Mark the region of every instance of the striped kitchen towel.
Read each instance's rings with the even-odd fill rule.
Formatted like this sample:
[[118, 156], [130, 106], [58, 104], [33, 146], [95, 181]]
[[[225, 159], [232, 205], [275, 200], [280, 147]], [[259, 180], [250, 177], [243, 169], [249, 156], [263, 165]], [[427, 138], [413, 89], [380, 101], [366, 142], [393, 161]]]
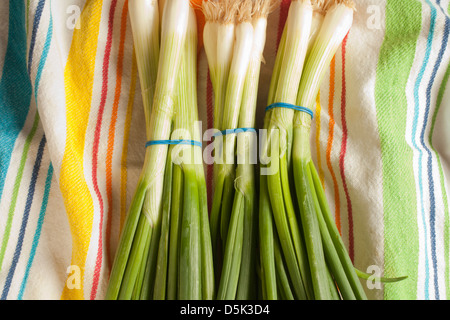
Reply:
[[[3, 0], [0, 4], [0, 299], [103, 299], [120, 232], [144, 160], [145, 128], [142, 103], [128, 13], [128, 0]], [[334, 218], [356, 267], [371, 274], [389, 277], [408, 275], [407, 279], [399, 283], [381, 284], [371, 280], [362, 282], [370, 299], [447, 299], [450, 295], [450, 229], [448, 192], [450, 187], [450, 45], [450, 0], [356, 0], [354, 25], [331, 63], [317, 98], [311, 143], [314, 159], [334, 213]], [[258, 104], [258, 122], [261, 126], [277, 46], [291, 0], [281, 0], [279, 8], [270, 15]], [[212, 127], [213, 95], [204, 51], [200, 46], [198, 77], [199, 112], [205, 130]], [[211, 175], [207, 175], [210, 191], [212, 187]]]

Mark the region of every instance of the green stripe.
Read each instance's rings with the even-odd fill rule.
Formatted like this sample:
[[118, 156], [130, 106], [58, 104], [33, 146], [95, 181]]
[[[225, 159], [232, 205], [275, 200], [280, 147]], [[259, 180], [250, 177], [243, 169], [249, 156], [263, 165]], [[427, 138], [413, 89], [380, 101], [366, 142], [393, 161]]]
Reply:
[[37, 130], [39, 122], [39, 116], [37, 111], [35, 117], [31, 130], [26, 139], [20, 162], [19, 167], [14, 184], [13, 192], [9, 209], [8, 214], [7, 220], [4, 233], [2, 240], [2, 244], [0, 252], [0, 270], [2, 269], [2, 265], [5, 253], [9, 239], [12, 225], [12, 222], [16, 206], [18, 195], [26, 161], [31, 142]]
[[418, 239], [418, 232], [415, 184], [413, 168], [413, 153], [405, 139], [407, 111], [407, 102], [405, 90], [415, 55], [417, 40], [422, 27], [421, 8], [420, 2], [408, 2], [407, 6], [403, 0], [388, 0], [386, 6], [386, 17], [385, 38], [381, 47], [377, 70], [375, 89], [375, 98], [381, 146], [383, 185], [384, 235], [384, 256], [385, 262], [384, 269], [386, 277], [402, 276], [407, 275], [409, 279], [393, 284], [385, 284], [384, 289], [384, 299], [416, 299], [416, 294], [419, 244]]
[[[435, 112], [434, 111], [430, 132], [429, 139], [429, 143], [436, 155], [438, 163], [440, 182], [443, 195], [444, 209], [445, 214], [444, 221], [444, 242], [445, 272], [445, 280], [447, 296], [450, 289], [450, 276], [449, 262], [449, 249], [450, 225], [449, 216], [448, 197], [446, 189], [445, 182], [444, 174], [441, 161], [439, 154], [435, 149], [433, 145], [433, 139], [437, 117], [440, 110], [445, 92], [446, 87], [450, 76], [450, 65], [448, 65], [441, 85], [438, 93]], [[450, 4], [448, 10], [450, 14]]]

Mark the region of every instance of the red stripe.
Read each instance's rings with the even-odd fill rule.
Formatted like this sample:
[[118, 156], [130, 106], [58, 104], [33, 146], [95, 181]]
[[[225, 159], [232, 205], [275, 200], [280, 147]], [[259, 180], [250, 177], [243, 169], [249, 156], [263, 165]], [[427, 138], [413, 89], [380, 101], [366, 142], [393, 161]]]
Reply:
[[[213, 91], [209, 69], [207, 72], [206, 95], [207, 117], [207, 123], [208, 129], [213, 129]], [[211, 213], [212, 200], [213, 192], [212, 193], [213, 175], [213, 164], [207, 164], [207, 178], [208, 202], [208, 209]]]
[[108, 137], [106, 163], [106, 178], [107, 208], [107, 218], [105, 239], [107, 239], [106, 244], [106, 255], [108, 259], [106, 267], [108, 271], [112, 258], [110, 246], [111, 228], [113, 213], [113, 202], [112, 163], [114, 150], [116, 126], [118, 115], [119, 104], [122, 90], [122, 77], [124, 61], [124, 54], [128, 12], [128, 0], [125, 0], [122, 12], [121, 20], [120, 37], [119, 52], [117, 60], [117, 67], [116, 74], [117, 76], [115, 88], [114, 103], [113, 101], [111, 120], [109, 128]]
[[353, 262], [354, 256], [354, 248], [353, 225], [352, 206], [345, 175], [345, 159], [347, 148], [348, 133], [346, 119], [346, 82], [345, 71], [346, 61], [345, 57], [346, 53], [347, 35], [344, 39], [342, 45], [342, 83], [341, 106], [341, 117], [343, 134], [342, 141], [339, 163], [340, 169], [340, 173], [342, 178], [347, 204], [348, 211], [349, 233], [349, 254]]
[[105, 55], [103, 63], [102, 84], [101, 100], [99, 108], [95, 131], [94, 134], [92, 167], [93, 184], [96, 195], [98, 197], [100, 209], [99, 236], [98, 248], [95, 268], [94, 271], [92, 289], [90, 299], [94, 300], [96, 297], [102, 263], [103, 243], [103, 224], [104, 206], [102, 197], [98, 185], [97, 177], [98, 169], [98, 153], [101, 128], [108, 89], [108, 84], [109, 66], [112, 41], [112, 37], [114, 14], [117, 2], [117, 0], [113, 0], [111, 4], [109, 15], [107, 41], [105, 51]]

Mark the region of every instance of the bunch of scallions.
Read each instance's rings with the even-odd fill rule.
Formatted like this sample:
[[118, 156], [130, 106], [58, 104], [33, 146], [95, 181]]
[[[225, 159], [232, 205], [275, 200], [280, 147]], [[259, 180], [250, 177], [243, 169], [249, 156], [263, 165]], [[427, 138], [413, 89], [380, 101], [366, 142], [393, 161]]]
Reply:
[[218, 285], [216, 299], [233, 299], [244, 300], [258, 298], [257, 256], [257, 195], [255, 191], [255, 172], [257, 161], [257, 140], [255, 126], [255, 118], [260, 70], [266, 38], [267, 17], [274, 6], [274, 0], [212, 0], [203, 2], [202, 7], [205, 16], [204, 45], [214, 92], [214, 128], [218, 131], [214, 136], [214, 193], [210, 219], [212, 241], [216, 278]]
[[197, 24], [194, 10], [188, 0], [165, 0], [163, 9], [156, 0], [131, 0], [128, 4], [146, 118], [147, 146], [142, 172], [124, 224], [109, 281], [106, 298], [112, 300], [155, 300], [172, 299], [189, 300], [212, 299], [214, 294], [214, 274], [207, 206], [207, 193], [203, 167], [197, 109]]
[[312, 116], [311, 109], [316, 99], [322, 78], [338, 48], [351, 27], [353, 19], [353, 4], [347, 0], [334, 0], [326, 2], [310, 0], [293, 0], [290, 6], [288, 15], [279, 46], [272, 76], [264, 124], [266, 134], [262, 153], [260, 179], [260, 243], [262, 294], [265, 299], [311, 299], [320, 300], [343, 299], [366, 299], [365, 293], [333, 220], [317, 173], [311, 157], [310, 142], [310, 131]]
[[[313, 113], [312, 108], [316, 100], [320, 85], [334, 55], [352, 26], [354, 7], [352, 0], [292, 0], [275, 61], [264, 122], [265, 134], [261, 159], [259, 213], [260, 255], [262, 293], [263, 299], [363, 300], [368, 299], [359, 279], [369, 277], [354, 267], [334, 221], [319, 177], [311, 157], [310, 142], [310, 131]], [[392, 282], [401, 280], [406, 277], [390, 278], [379, 277], [377, 281]]]

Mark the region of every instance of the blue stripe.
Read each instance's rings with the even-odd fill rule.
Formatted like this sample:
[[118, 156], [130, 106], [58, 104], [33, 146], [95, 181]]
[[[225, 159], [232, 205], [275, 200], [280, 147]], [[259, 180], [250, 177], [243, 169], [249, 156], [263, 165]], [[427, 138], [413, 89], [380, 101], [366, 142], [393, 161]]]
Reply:
[[[436, 299], [439, 299], [438, 273], [436, 249], [436, 204], [434, 187], [433, 168], [433, 156], [431, 150], [425, 145], [425, 133], [429, 117], [431, 104], [431, 93], [436, 77], [438, 71], [443, 59], [447, 47], [449, 34], [450, 22], [444, 11], [444, 16], [446, 17], [443, 37], [441, 47], [435, 64], [432, 73], [431, 78], [426, 91], [426, 104], [425, 117], [420, 137], [421, 143], [427, 154], [427, 174], [430, 185], [430, 224], [431, 246], [431, 254], [433, 267], [435, 271], [434, 274], [434, 281], [435, 295]], [[432, 7], [432, 4], [427, 0], [428, 4]], [[438, 5], [440, 5], [440, 1], [438, 1]]]
[[[427, 243], [428, 235], [426, 224], [424, 202], [424, 190], [422, 172], [422, 162], [423, 152], [416, 142], [416, 138], [418, 122], [420, 112], [419, 95], [419, 91], [420, 85], [423, 79], [426, 68], [429, 62], [432, 45], [433, 41], [436, 17], [436, 12], [435, 8], [431, 6], [431, 14], [430, 29], [428, 34], [425, 55], [422, 66], [415, 83], [414, 92], [415, 107], [414, 108], [414, 115], [412, 131], [412, 142], [415, 149], [419, 152], [418, 169], [418, 180], [420, 199], [420, 204], [424, 234], [425, 264], [425, 299], [429, 300], [429, 280], [430, 276], [428, 256], [428, 247]], [[428, 0], [426, 1], [430, 4]]]
[[30, 47], [28, 61], [28, 73], [30, 73], [35, 44], [36, 40], [36, 36], [43, 10], [45, 4], [45, 0], [40, 0], [37, 6], [34, 19], [33, 26], [32, 34], [30, 42]]
[[44, 45], [43, 51], [41, 57], [38, 68], [35, 81], [35, 94], [36, 106], [37, 104], [37, 98], [40, 82], [45, 64], [47, 60], [48, 55], [50, 48], [52, 38], [53, 34], [53, 22], [52, 15], [50, 15], [49, 27], [47, 32], [46, 39]]
[[12, 281], [20, 256], [26, 229], [35, 191], [36, 184], [38, 177], [40, 169], [46, 141], [45, 135], [43, 135], [39, 145], [36, 161], [33, 168], [31, 180], [25, 205], [25, 208], [19, 233], [16, 247], [11, 264], [11, 266], [8, 272], [2, 294], [0, 300], [6, 300]]
[[0, 198], [2, 194], [7, 172], [10, 164], [11, 156], [17, 138], [24, 125], [29, 109], [32, 93], [32, 88], [27, 69], [26, 53], [27, 47], [25, 24], [25, 1], [9, 0], [9, 19], [8, 42], [4, 62], [4, 66], [2, 78], [0, 81], [0, 139], [1, 143], [0, 147]]
[[47, 173], [47, 178], [46, 178], [44, 194], [39, 216], [37, 226], [33, 240], [30, 255], [28, 260], [24, 277], [22, 281], [18, 297], [18, 301], [22, 299], [25, 290], [29, 275], [34, 259], [36, 252], [37, 247], [39, 243], [41, 233], [46, 211], [50, 192], [53, 173], [53, 167], [51, 163]]
[[[32, 246], [29, 258], [27, 263], [25, 272], [19, 292], [18, 299], [21, 300], [23, 296], [25, 290], [29, 275], [34, 259], [37, 247], [39, 243], [40, 236], [45, 215], [49, 196], [49, 192], [51, 187], [51, 180], [53, 173], [53, 168], [52, 164], [50, 164], [47, 175], [42, 203], [37, 226], [33, 240]], [[43, 69], [47, 60], [48, 55], [50, 48], [53, 32], [53, 21], [51, 13], [50, 18], [49, 26], [42, 54], [40, 60], [37, 72], [35, 84], [35, 92], [36, 106], [37, 104], [37, 96], [39, 89], [40, 80], [42, 75]]]

